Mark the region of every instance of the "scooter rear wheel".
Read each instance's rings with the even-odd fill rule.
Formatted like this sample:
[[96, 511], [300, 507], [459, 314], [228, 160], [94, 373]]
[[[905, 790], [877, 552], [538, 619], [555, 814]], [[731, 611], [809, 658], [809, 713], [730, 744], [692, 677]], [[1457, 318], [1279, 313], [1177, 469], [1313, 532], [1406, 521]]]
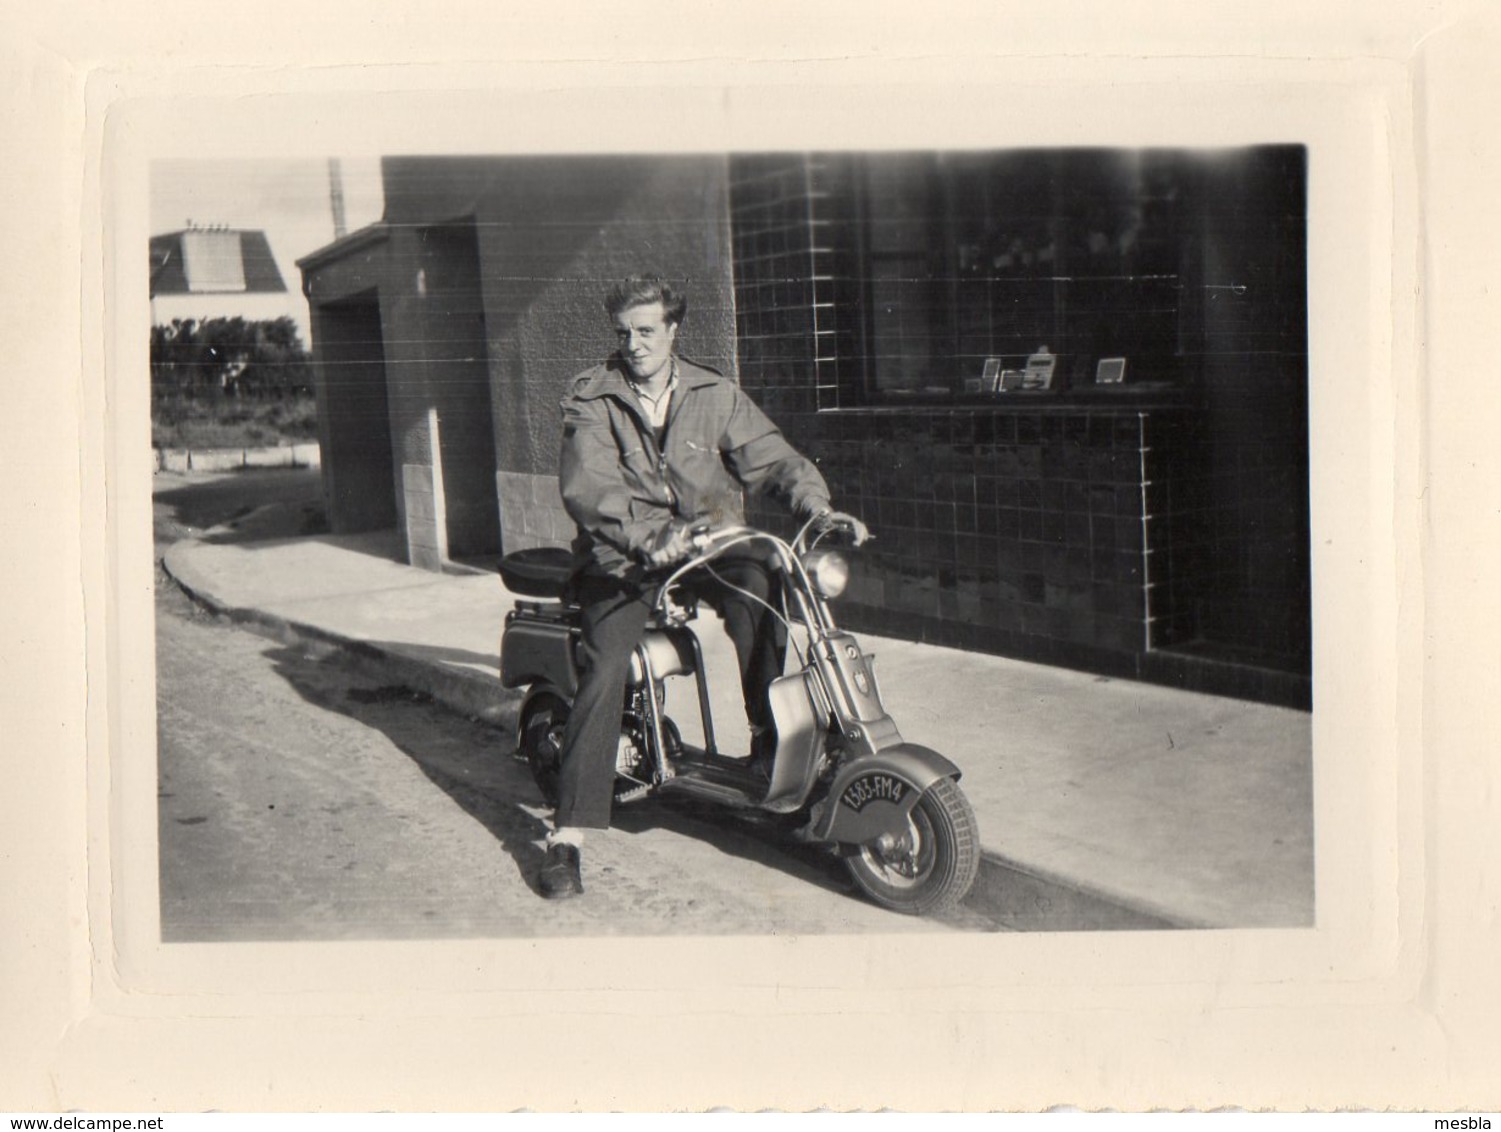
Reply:
[[558, 803], [558, 786], [563, 738], [571, 709], [565, 700], [553, 695], [541, 695], [527, 705], [520, 725], [520, 750], [547, 805], [555, 808]]
[[[546, 694], [539, 696], [525, 708], [521, 723], [519, 752], [525, 759], [546, 804], [556, 809], [559, 797], [559, 779], [564, 736], [571, 710], [570, 705], [558, 696]], [[614, 801], [622, 804], [637, 800], [650, 792], [650, 786], [637, 780], [616, 775], [612, 789]], [[681, 756], [683, 745], [678, 728], [671, 719], [663, 718], [663, 738], [667, 756], [675, 761]]]
[[945, 778], [933, 783], [913, 807], [905, 832], [860, 846], [857, 853], [846, 858], [846, 865], [857, 886], [877, 903], [898, 912], [915, 915], [940, 913], [953, 907], [967, 895], [978, 872], [980, 846], [976, 819], [971, 805], [955, 781]]

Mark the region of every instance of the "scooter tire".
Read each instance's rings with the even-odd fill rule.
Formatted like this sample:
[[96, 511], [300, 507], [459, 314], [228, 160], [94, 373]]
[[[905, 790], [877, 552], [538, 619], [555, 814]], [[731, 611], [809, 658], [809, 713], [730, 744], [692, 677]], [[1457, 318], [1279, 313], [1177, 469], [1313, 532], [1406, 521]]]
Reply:
[[902, 846], [893, 850], [873, 844], [859, 846], [844, 861], [856, 885], [877, 904], [907, 915], [932, 915], [950, 910], [966, 897], [978, 874], [980, 846], [976, 817], [967, 798], [954, 779], [943, 778], [932, 784], [913, 807]]
[[[521, 722], [519, 752], [526, 762], [547, 806], [555, 809], [558, 804], [563, 735], [571, 712], [571, 705], [555, 695], [541, 695], [526, 706]], [[650, 788], [617, 776], [613, 786], [613, 801], [622, 804], [636, 800], [650, 792]], [[683, 745], [678, 728], [672, 720], [663, 718], [663, 737], [669, 758], [675, 760], [681, 756]]]
[[562, 738], [570, 713], [570, 705], [558, 696], [542, 694], [526, 706], [520, 726], [520, 752], [525, 759], [547, 806], [556, 808], [559, 798], [559, 775], [561, 766]]

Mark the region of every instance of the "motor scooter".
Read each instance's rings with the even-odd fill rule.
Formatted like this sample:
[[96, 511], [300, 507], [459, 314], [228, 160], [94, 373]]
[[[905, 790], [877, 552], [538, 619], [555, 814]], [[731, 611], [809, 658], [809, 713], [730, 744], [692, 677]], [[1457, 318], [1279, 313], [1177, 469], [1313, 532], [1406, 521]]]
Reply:
[[[960, 769], [937, 751], [905, 741], [883, 704], [872, 660], [852, 635], [838, 628], [828, 604], [845, 590], [850, 562], [810, 520], [791, 542], [748, 526], [694, 529], [691, 555], [657, 586], [652, 616], [633, 657], [625, 690], [613, 801], [623, 805], [649, 795], [685, 796], [732, 809], [782, 815], [801, 840], [827, 846], [842, 859], [857, 887], [880, 905], [905, 914], [933, 914], [951, 908], [966, 896], [977, 874], [980, 844], [974, 812], [958, 783]], [[792, 664], [769, 688], [775, 740], [768, 764], [722, 753], [716, 742], [702, 650], [691, 625], [697, 602], [683, 597], [683, 578], [712, 564], [733, 547], [760, 548], [775, 565], [779, 591], [771, 611], [787, 625]], [[564, 550], [527, 550], [504, 556], [500, 569], [505, 585], [520, 598], [506, 617], [501, 646], [501, 678], [507, 688], [526, 688], [519, 714], [517, 744], [548, 804], [555, 806], [562, 741], [578, 681], [579, 607], [566, 599], [572, 563]], [[687, 743], [666, 711], [666, 680], [693, 677], [702, 725], [702, 746]]]

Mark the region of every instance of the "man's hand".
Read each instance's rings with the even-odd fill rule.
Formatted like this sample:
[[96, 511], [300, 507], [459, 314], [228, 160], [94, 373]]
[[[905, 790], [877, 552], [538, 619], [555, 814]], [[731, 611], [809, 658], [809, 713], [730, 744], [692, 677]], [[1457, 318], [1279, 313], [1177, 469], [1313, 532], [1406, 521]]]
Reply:
[[868, 528], [861, 520], [847, 513], [831, 510], [827, 510], [819, 514], [816, 520], [816, 529], [822, 532], [838, 529], [843, 529], [850, 532], [853, 545], [860, 546], [871, 537]]
[[689, 529], [679, 524], [675, 523], [665, 528], [657, 538], [653, 547], [647, 554], [647, 563], [653, 568], [663, 568], [674, 564], [688, 557], [693, 551]]

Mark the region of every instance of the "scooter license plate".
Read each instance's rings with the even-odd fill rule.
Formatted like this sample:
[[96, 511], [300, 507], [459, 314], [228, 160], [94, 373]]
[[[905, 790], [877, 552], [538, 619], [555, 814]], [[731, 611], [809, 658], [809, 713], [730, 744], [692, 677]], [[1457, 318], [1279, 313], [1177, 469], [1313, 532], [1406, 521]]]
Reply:
[[913, 786], [890, 772], [873, 771], [856, 778], [848, 784], [840, 796], [839, 805], [861, 814], [871, 803], [884, 803], [901, 807]]

